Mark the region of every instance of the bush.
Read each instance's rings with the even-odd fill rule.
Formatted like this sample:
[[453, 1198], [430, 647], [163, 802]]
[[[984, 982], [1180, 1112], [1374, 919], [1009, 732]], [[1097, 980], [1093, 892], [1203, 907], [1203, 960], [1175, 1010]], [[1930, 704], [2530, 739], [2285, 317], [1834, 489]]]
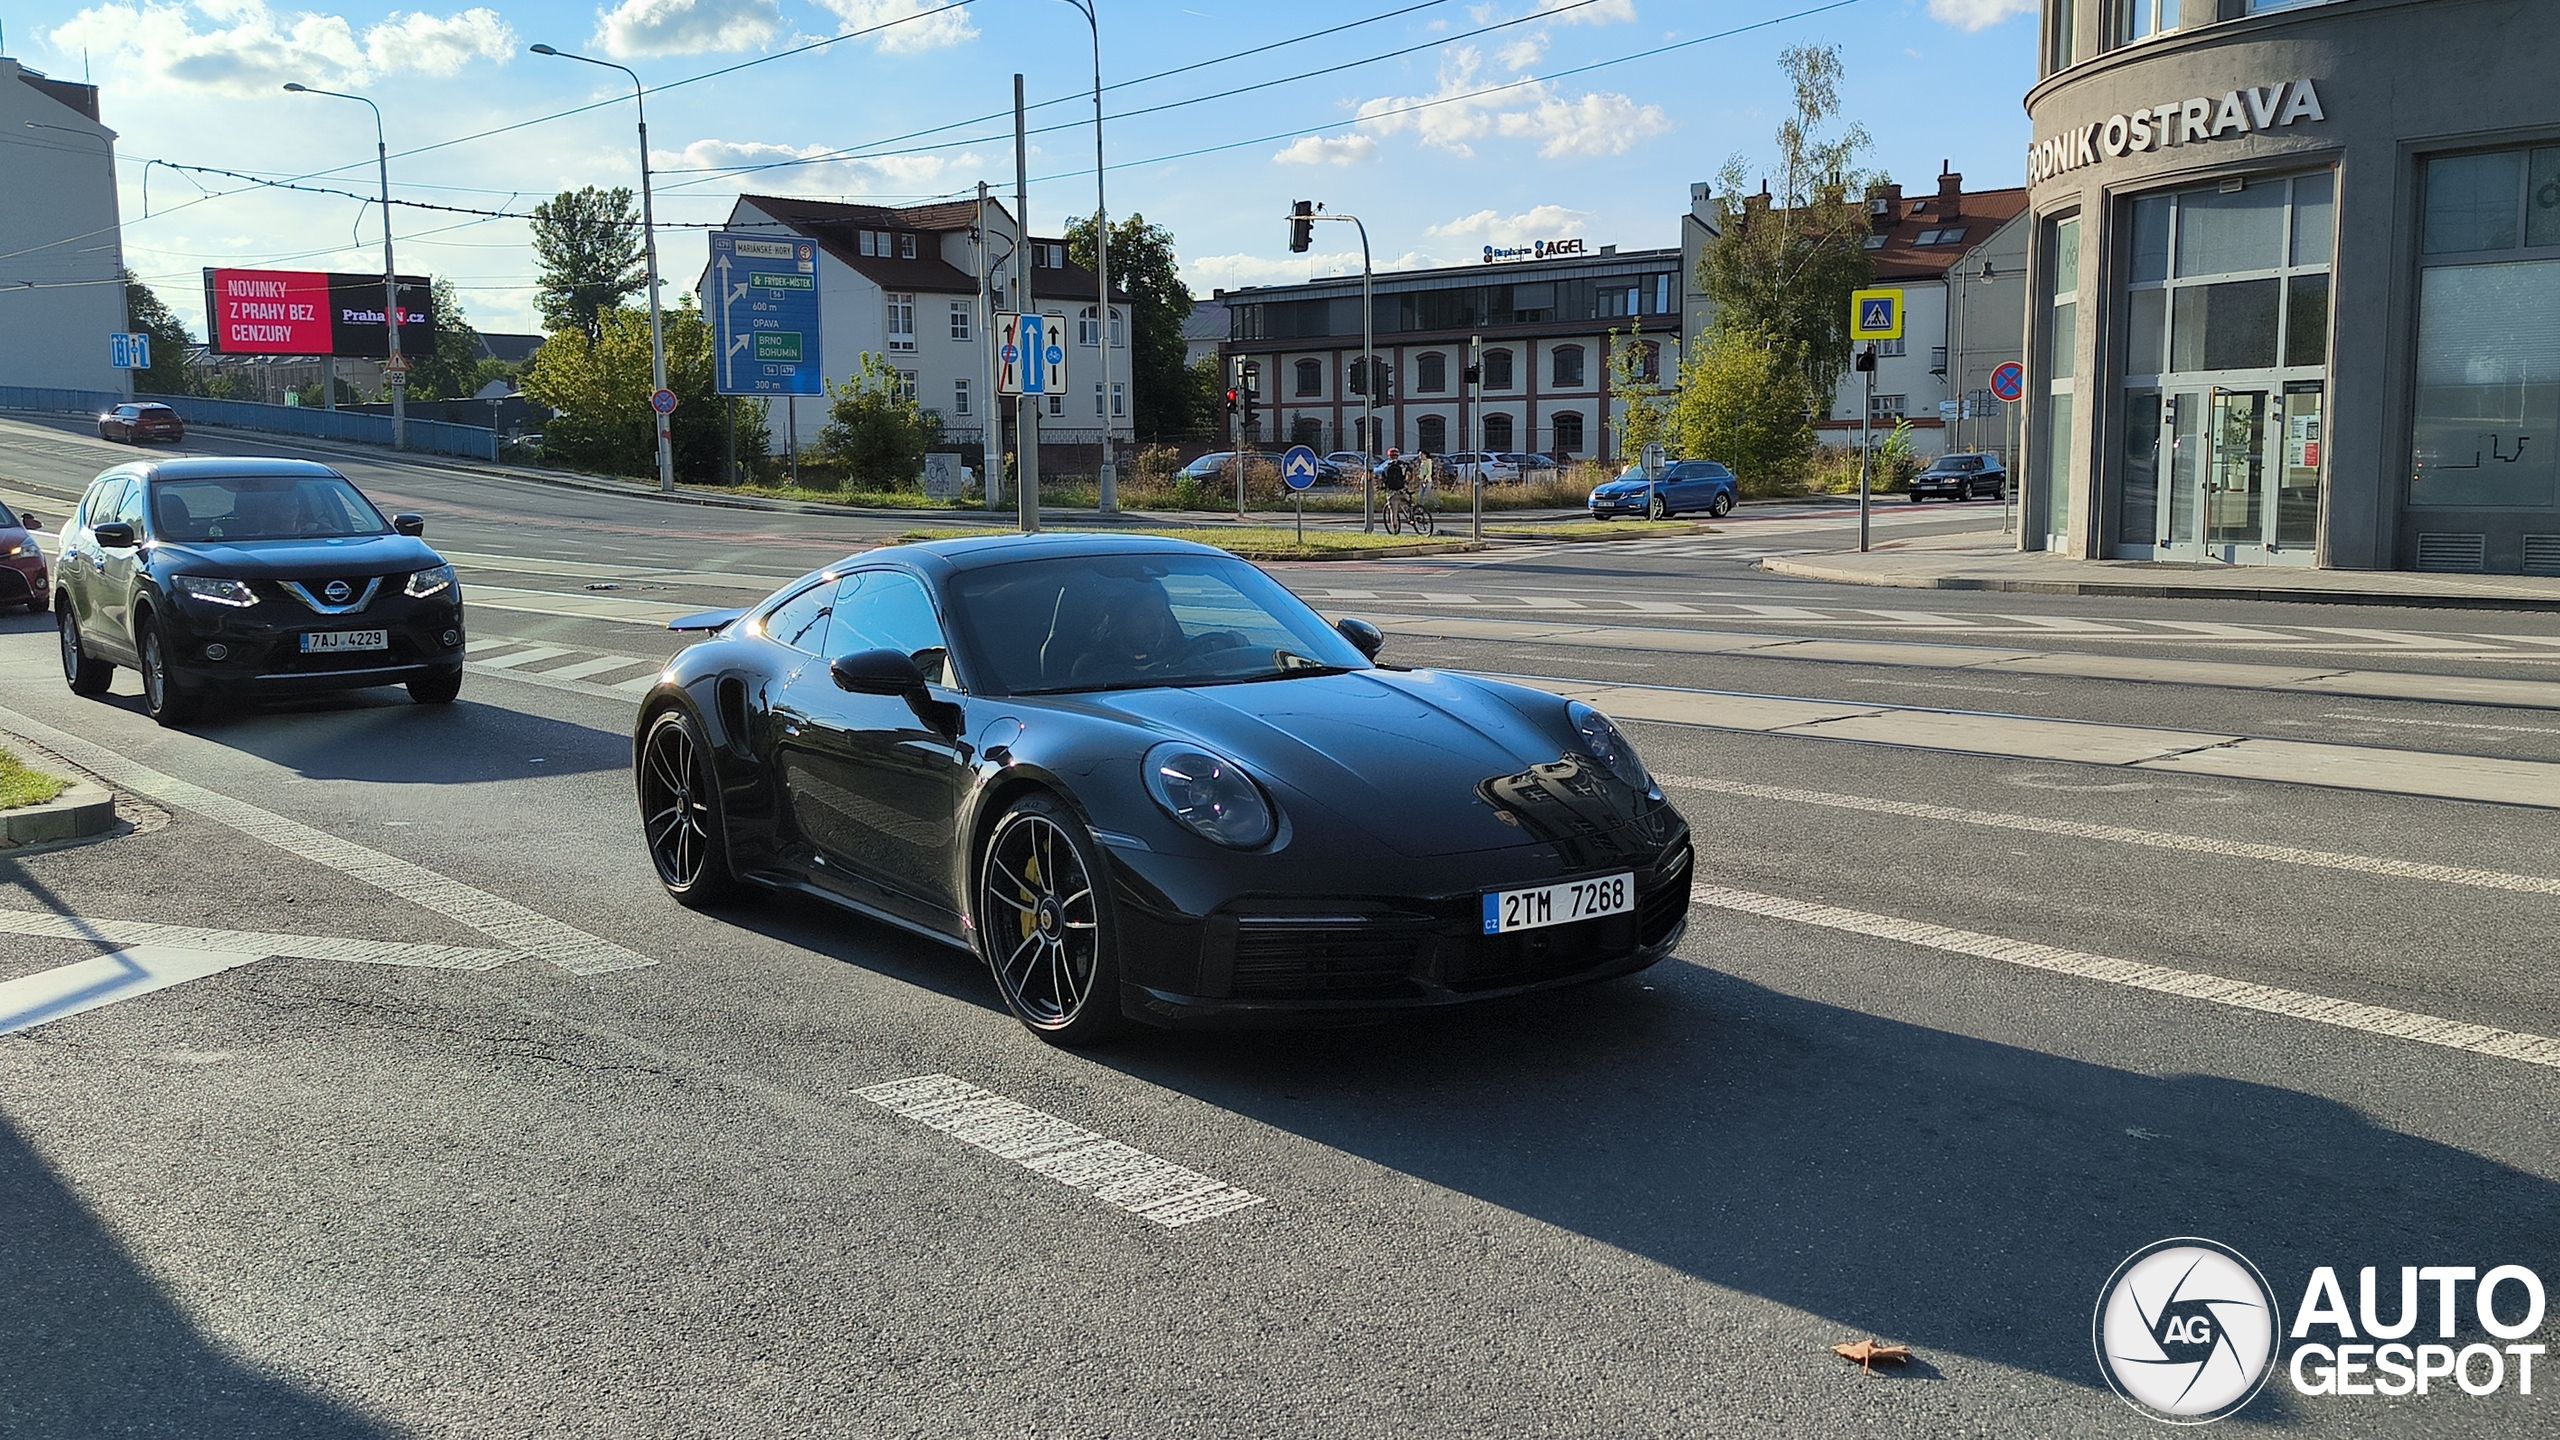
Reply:
[[894, 492], [920, 486], [924, 455], [939, 441], [940, 423], [903, 391], [898, 373], [873, 352], [862, 352], [860, 371], [841, 384], [829, 380], [830, 417], [812, 449], [820, 461], [858, 489]]

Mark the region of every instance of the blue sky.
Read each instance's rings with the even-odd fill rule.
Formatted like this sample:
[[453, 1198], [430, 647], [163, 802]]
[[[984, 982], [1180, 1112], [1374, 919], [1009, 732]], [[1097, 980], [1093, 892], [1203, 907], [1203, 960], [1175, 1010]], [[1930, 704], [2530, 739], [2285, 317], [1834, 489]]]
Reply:
[[[119, 141], [128, 262], [195, 323], [206, 264], [361, 270], [379, 266], [379, 210], [340, 196], [244, 187], [242, 181], [149, 166], [149, 218], [144, 218], [144, 163], [153, 159], [373, 194], [372, 117], [358, 104], [281, 92], [284, 81], [367, 94], [384, 110], [397, 198], [517, 213], [564, 187], [637, 183], [629, 82], [616, 72], [526, 53], [534, 42], [622, 61], [652, 87], [650, 137], [661, 223], [716, 221], [741, 189], [899, 203], [1013, 185], [1008, 108], [1017, 69], [1035, 105], [1029, 167], [1034, 228], [1092, 209], [1091, 58], [1082, 16], [1056, 0], [623, 0], [616, 4], [504, 3], [447, 10], [286, 9], [261, 0], [0, 1], [0, 50], [54, 76], [96, 80]], [[1467, 261], [1486, 244], [1575, 235], [1631, 248], [1674, 243], [1688, 188], [1737, 152], [1760, 164], [1789, 100], [1775, 56], [1800, 42], [1842, 46], [1850, 115], [1876, 137], [1869, 164], [1920, 188], [1950, 159], [1974, 188], [2021, 184], [2028, 131], [2019, 100], [2033, 79], [2033, 0], [1852, 0], [1806, 16], [1826, 0], [1302, 0], [1279, 6], [1208, 0], [1100, 0], [1107, 114], [1108, 122], [1110, 207], [1171, 228], [1196, 291], [1357, 269], [1350, 226], [1321, 226], [1315, 255], [1290, 256], [1283, 213], [1300, 196], [1364, 217], [1379, 267]], [[394, 215], [401, 270], [450, 275], [482, 329], [535, 329], [524, 222], [402, 209]], [[662, 273], [681, 287], [702, 264], [701, 230], [662, 233]], [[1338, 26], [1354, 28], [1142, 83], [1125, 82]], [[676, 82], [859, 30], [852, 38], [689, 85]], [[1737, 29], [1666, 55], [1603, 63]]]

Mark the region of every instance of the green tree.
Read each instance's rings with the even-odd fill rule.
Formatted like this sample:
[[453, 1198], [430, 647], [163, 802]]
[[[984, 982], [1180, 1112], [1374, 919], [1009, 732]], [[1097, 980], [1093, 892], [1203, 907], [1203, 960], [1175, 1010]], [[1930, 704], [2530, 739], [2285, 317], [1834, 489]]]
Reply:
[[874, 352], [862, 352], [860, 370], [841, 384], [831, 380], [825, 384], [830, 398], [829, 419], [812, 447], [820, 458], [844, 466], [855, 488], [884, 491], [918, 484], [926, 452], [940, 440], [940, 422], [907, 393], [898, 372]]
[[[656, 473], [655, 418], [649, 407], [652, 370], [649, 325], [645, 312], [617, 307], [599, 316], [600, 337], [591, 343], [576, 331], [561, 332], [537, 351], [520, 384], [527, 397], [556, 412], [545, 428], [544, 455], [568, 464], [614, 474], [645, 476]], [[670, 428], [678, 477], [707, 483], [719, 479], [726, 446], [725, 403], [716, 394], [711, 331], [689, 296], [663, 318], [670, 390], [679, 398]], [[764, 404], [742, 401], [738, 407], [738, 449], [743, 462], [762, 455], [770, 445]]]
[[[1660, 344], [1644, 340], [1640, 323], [1627, 335], [1611, 332], [1610, 393], [1618, 412], [1615, 431], [1619, 459], [1638, 460], [1647, 444], [1668, 441], [1671, 400], [1659, 378]], [[1657, 375], [1650, 379], [1644, 373], [1649, 344]]]
[[1700, 260], [1699, 285], [1718, 307], [1718, 320], [1765, 336], [1794, 353], [1815, 393], [1830, 395], [1851, 358], [1846, 319], [1852, 292], [1873, 276], [1872, 264], [1861, 243], [1868, 232], [1866, 198], [1873, 186], [1855, 166], [1870, 137], [1854, 123], [1826, 136], [1840, 112], [1839, 90], [1844, 74], [1837, 47], [1795, 46], [1779, 57], [1794, 90], [1794, 109], [1778, 130], [1776, 142], [1781, 191], [1744, 195], [1751, 168], [1739, 153], [1728, 160], [1719, 178], [1719, 233]]
[[[1136, 434], [1143, 441], [1194, 429], [1193, 399], [1185, 379], [1183, 328], [1193, 309], [1193, 297], [1181, 277], [1172, 232], [1133, 213], [1111, 227], [1109, 258], [1113, 288], [1130, 296], [1131, 330], [1127, 370]], [[1065, 234], [1072, 262], [1089, 270], [1096, 264], [1094, 219], [1090, 215], [1071, 222]]]
[[547, 329], [555, 334], [577, 331], [592, 344], [603, 340], [603, 316], [646, 291], [645, 246], [633, 193], [627, 188], [601, 189], [589, 186], [576, 191], [566, 191], [534, 207], [532, 233], [538, 270], [536, 303]]
[[419, 400], [464, 399], [472, 397], [481, 384], [482, 347], [480, 335], [466, 317], [457, 291], [447, 277], [437, 276], [432, 279], [432, 307], [437, 335], [436, 347], [430, 354], [408, 357], [410, 368], [407, 390], [410, 398]]
[[1190, 366], [1183, 372], [1188, 414], [1185, 423], [1173, 433], [1207, 434], [1215, 438], [1225, 433], [1224, 393], [1227, 388], [1221, 358], [1213, 353]]
[[1721, 461], [1734, 471], [1747, 493], [1766, 494], [1781, 490], [1799, 477], [1816, 444], [1811, 422], [1815, 394], [1805, 376], [1802, 361], [1785, 343], [1737, 326], [1719, 324], [1683, 364], [1679, 392], [1666, 419], [1670, 446], [1680, 457]]
[[191, 379], [186, 357], [194, 342], [185, 325], [131, 269], [124, 271], [128, 322], [133, 331], [150, 335], [152, 365], [133, 376], [137, 392], [170, 395], [189, 393]]

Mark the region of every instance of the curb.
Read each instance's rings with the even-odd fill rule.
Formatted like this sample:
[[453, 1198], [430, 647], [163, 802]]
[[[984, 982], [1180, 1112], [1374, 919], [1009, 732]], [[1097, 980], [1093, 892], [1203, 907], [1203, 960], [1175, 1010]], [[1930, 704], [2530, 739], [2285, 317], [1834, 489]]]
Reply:
[[116, 824], [113, 793], [101, 785], [76, 781], [54, 800], [0, 812], [0, 851], [104, 834]]
[[2209, 599], [2419, 609], [2477, 609], [2560, 613], [2560, 596], [2549, 597], [2241, 587], [2185, 584], [2170, 582], [2035, 580], [1959, 575], [1891, 576], [1869, 574], [1769, 556], [1758, 563], [1763, 571], [1798, 578], [1879, 588], [2059, 595], [2114, 598]]

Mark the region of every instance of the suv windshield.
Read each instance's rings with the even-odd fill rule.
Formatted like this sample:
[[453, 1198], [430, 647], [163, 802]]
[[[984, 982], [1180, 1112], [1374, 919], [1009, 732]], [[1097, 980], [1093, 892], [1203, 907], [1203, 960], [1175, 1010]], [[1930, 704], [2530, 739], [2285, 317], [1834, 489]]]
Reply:
[[1367, 658], [1295, 596], [1244, 561], [1222, 556], [1150, 554], [1044, 559], [963, 572], [950, 584], [951, 615], [973, 675], [997, 691], [1018, 695], [1247, 682], [1368, 667]]
[[175, 542], [345, 538], [385, 535], [392, 529], [377, 510], [351, 483], [336, 475], [277, 475], [273, 476], [226, 476], [162, 480], [151, 485], [152, 523], [158, 538]]

